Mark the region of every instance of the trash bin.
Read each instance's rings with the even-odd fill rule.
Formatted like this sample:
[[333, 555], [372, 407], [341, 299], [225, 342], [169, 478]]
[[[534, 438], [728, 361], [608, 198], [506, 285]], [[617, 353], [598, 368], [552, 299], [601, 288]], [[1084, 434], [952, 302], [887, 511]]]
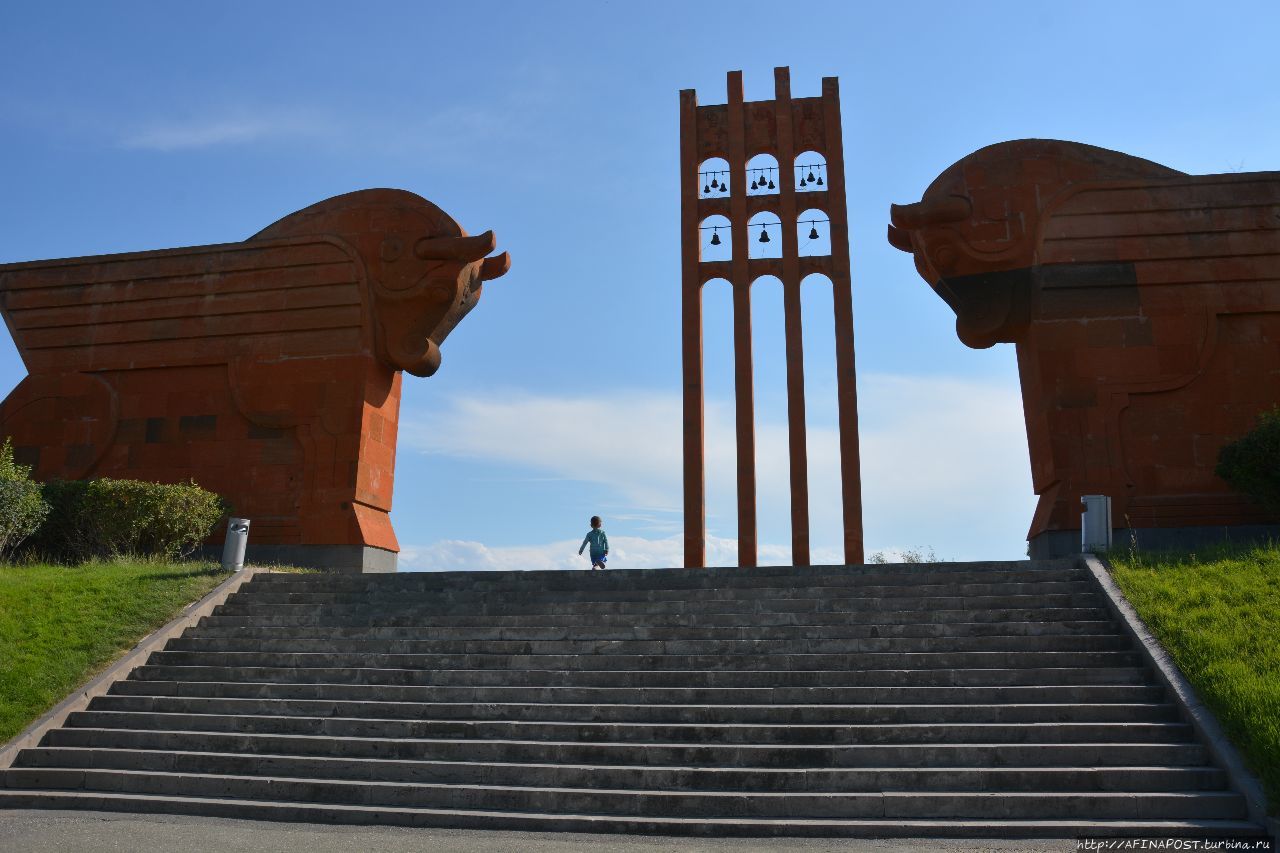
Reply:
[[1081, 499], [1082, 509], [1082, 553], [1096, 553], [1110, 551], [1112, 544], [1111, 499], [1104, 495], [1083, 495]]
[[244, 568], [244, 564], [250, 523], [250, 519], [236, 518], [229, 518], [227, 532], [222, 558], [222, 566], [224, 570], [233, 571], [239, 571]]

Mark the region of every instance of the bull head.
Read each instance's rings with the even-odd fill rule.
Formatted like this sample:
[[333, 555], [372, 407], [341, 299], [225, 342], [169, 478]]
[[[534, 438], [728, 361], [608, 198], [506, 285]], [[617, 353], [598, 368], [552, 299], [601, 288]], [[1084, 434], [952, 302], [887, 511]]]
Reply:
[[492, 230], [476, 236], [441, 237], [437, 236], [419, 238], [412, 246], [412, 258], [388, 257], [387, 241], [399, 239], [390, 236], [384, 240], [382, 289], [388, 301], [379, 305], [378, 319], [385, 358], [395, 366], [417, 376], [430, 376], [439, 368], [441, 357], [439, 345], [479, 300], [484, 282], [501, 277], [511, 268], [509, 253], [488, 256], [497, 246]]
[[983, 229], [992, 232], [991, 222], [977, 220], [970, 196], [957, 194], [935, 195], [932, 186], [923, 201], [911, 204], [891, 205], [888, 238], [891, 245], [914, 255], [917, 271], [956, 313], [957, 334], [966, 345], [983, 349], [1001, 341], [1010, 341], [1026, 319], [1027, 291], [1023, 277], [999, 271], [1001, 259], [991, 255], [1007, 255], [1007, 251], [983, 253], [973, 238], [973, 231]]
[[253, 238], [264, 239], [322, 235], [338, 237], [353, 247], [362, 261], [370, 286], [365, 298], [378, 358], [389, 366], [419, 376], [430, 376], [440, 367], [440, 344], [478, 301], [484, 281], [495, 279], [509, 271], [511, 261], [507, 252], [490, 256], [497, 244], [492, 230], [471, 237], [447, 214], [423, 198], [401, 190], [377, 189], [351, 193], [326, 200], [279, 221]]
[[1086, 145], [1052, 140], [1021, 140], [993, 145], [969, 155], [942, 173], [926, 190], [921, 202], [890, 206], [889, 244], [913, 255], [917, 271], [957, 314], [957, 334], [966, 345], [983, 348], [1000, 341], [1015, 341], [1029, 322], [1037, 279], [1038, 248], [1042, 220], [1055, 202], [1082, 186], [1101, 179], [1168, 177], [1179, 174], [1160, 165]]
[[896, 248], [913, 254], [917, 271], [956, 314], [957, 334], [966, 345], [984, 349], [1000, 341], [1012, 341], [1027, 317], [1027, 294], [1020, 277], [1003, 273], [1032, 266], [1025, 211], [1007, 186], [976, 185], [965, 160], [940, 175], [917, 203], [891, 206], [887, 240]]

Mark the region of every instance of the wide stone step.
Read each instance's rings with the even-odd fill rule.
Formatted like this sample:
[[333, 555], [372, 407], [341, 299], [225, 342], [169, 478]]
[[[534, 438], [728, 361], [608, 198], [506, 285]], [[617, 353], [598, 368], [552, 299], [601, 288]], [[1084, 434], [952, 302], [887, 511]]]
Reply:
[[154, 729], [100, 729], [71, 727], [50, 731], [41, 746], [364, 758], [387, 760], [432, 760], [462, 762], [545, 763], [588, 765], [722, 767], [764, 766], [781, 768], [864, 767], [1028, 767], [1203, 766], [1209, 762], [1204, 746], [1190, 741], [1081, 743], [1009, 743], [998, 740], [986, 743], [848, 744], [843, 745], [607, 742], [520, 740], [418, 739], [205, 731], [174, 731]]
[[1115, 633], [1098, 635], [1057, 635], [1022, 637], [868, 638], [741, 640], [555, 640], [551, 641], [406, 639], [394, 640], [364, 640], [321, 638], [291, 638], [269, 639], [233, 637], [173, 638], [164, 650], [210, 653], [283, 653], [385, 655], [444, 655], [601, 656], [727, 656], [754, 655], [766, 657], [821, 654], [981, 652], [1022, 652], [1115, 651], [1132, 649], [1133, 643], [1127, 636]]
[[279, 802], [332, 803], [420, 808], [488, 809], [629, 815], [819, 818], [944, 817], [1020, 819], [1052, 818], [1155, 819], [1185, 818], [1238, 820], [1247, 817], [1242, 796], [1222, 791], [1150, 792], [1138, 797], [1130, 793], [913, 792], [908, 796], [879, 793], [849, 793], [703, 792], [567, 788], [302, 779], [271, 777], [55, 768], [15, 768], [6, 773], [9, 786], [37, 788], [266, 800]]
[[982, 583], [1033, 583], [1089, 580], [1091, 573], [1079, 566], [1058, 570], [1014, 568], [940, 568], [941, 564], [914, 569], [873, 572], [859, 569], [845, 569], [809, 574], [760, 574], [748, 569], [736, 574], [711, 574], [693, 571], [666, 570], [642, 582], [637, 580], [639, 573], [631, 570], [547, 572], [518, 573], [505, 580], [475, 573], [462, 582], [441, 582], [448, 574], [424, 572], [377, 576], [309, 574], [284, 581], [272, 575], [258, 574], [242, 588], [255, 594], [287, 594], [291, 593], [373, 595], [388, 593], [463, 595], [510, 591], [569, 593], [634, 593], [679, 591], [687, 594], [710, 590], [766, 590], [782, 591], [800, 589], [830, 590], [866, 587]]
[[355, 619], [373, 615], [412, 615], [422, 618], [464, 610], [471, 615], [524, 615], [617, 614], [644, 617], [666, 614], [836, 613], [879, 612], [889, 610], [971, 610], [1101, 607], [1100, 595], [1090, 589], [1077, 592], [1021, 595], [1005, 594], [973, 596], [955, 595], [884, 597], [823, 597], [805, 596], [736, 600], [633, 602], [606, 600], [586, 602], [500, 600], [461, 605], [452, 602], [415, 599], [377, 604], [357, 601], [347, 604], [259, 604], [253, 596], [233, 597], [214, 611], [221, 615], [263, 616], [274, 613], [301, 616], [314, 614]]
[[475, 641], [490, 640], [515, 642], [554, 641], [588, 642], [606, 640], [622, 641], [723, 640], [828, 640], [850, 638], [914, 638], [1095, 636], [1120, 634], [1118, 626], [1110, 620], [1093, 621], [881, 624], [859, 624], [711, 627], [594, 626], [588, 627], [442, 627], [430, 624], [399, 627], [348, 626], [305, 626], [200, 625], [185, 629], [183, 638], [258, 640], [305, 639], [352, 640], [426, 640]]
[[1218, 768], [1177, 766], [1053, 768], [1031, 767], [881, 768], [669, 767], [481, 762], [415, 761], [168, 751], [49, 747], [23, 751], [18, 766], [131, 770], [135, 771], [303, 778], [514, 785], [534, 783], [556, 787], [596, 787], [696, 791], [774, 791], [869, 792], [913, 790], [928, 791], [1033, 791], [1114, 792], [1222, 790], [1227, 777]]
[[685, 612], [647, 615], [642, 622], [630, 615], [599, 613], [573, 613], [546, 615], [479, 615], [468, 613], [436, 613], [429, 616], [371, 611], [356, 616], [319, 611], [301, 614], [266, 608], [267, 612], [250, 616], [217, 613], [200, 618], [200, 627], [364, 627], [389, 628], [431, 625], [440, 628], [458, 627], [507, 628], [553, 628], [561, 630], [612, 628], [688, 628], [797, 626], [812, 627], [860, 625], [950, 625], [967, 623], [1110, 621], [1110, 614], [1099, 606], [1054, 608], [944, 609], [870, 612], [716, 613]]
[[1091, 580], [1081, 577], [1073, 580], [1045, 579], [1017, 582], [1007, 579], [990, 579], [979, 582], [960, 583], [952, 581], [925, 583], [915, 580], [898, 584], [867, 584], [833, 587], [739, 587], [698, 589], [695, 594], [687, 589], [556, 589], [506, 588], [466, 591], [415, 590], [411, 588], [373, 588], [367, 591], [331, 592], [279, 590], [269, 587], [238, 591], [234, 602], [249, 600], [255, 603], [328, 606], [358, 604], [399, 608], [410, 604], [446, 607], [467, 607], [502, 604], [676, 603], [683, 605], [695, 599], [699, 605], [714, 601], [765, 602], [810, 597], [835, 598], [908, 599], [967, 596], [1045, 595], [1091, 592], [1095, 589]]
[[277, 734], [322, 735], [334, 738], [367, 737], [434, 739], [485, 739], [666, 743], [807, 744], [820, 745], [951, 743], [1089, 743], [1176, 742], [1191, 738], [1189, 725], [1180, 722], [1022, 723], [823, 724], [785, 725], [721, 723], [622, 723], [484, 720], [388, 719], [290, 716], [263, 716], [178, 713], [140, 713], [85, 710], [68, 715], [67, 727], [237, 732]]
[[0, 791], [0, 807], [19, 808], [76, 809], [138, 813], [181, 814], [249, 819], [339, 824], [363, 824], [468, 829], [678, 835], [697, 837], [818, 837], [903, 838], [928, 837], [1013, 838], [1134, 837], [1261, 837], [1261, 827], [1248, 821], [1222, 820], [1121, 820], [1077, 819], [1064, 820], [868, 819], [684, 818], [660, 816], [635, 817], [479, 810], [439, 810], [188, 797], [61, 790], [29, 791]]
[[567, 571], [428, 572], [369, 575], [258, 573], [250, 582], [252, 589], [267, 588], [271, 591], [348, 591], [362, 594], [386, 589], [403, 590], [467, 591], [505, 589], [553, 590], [608, 589], [684, 589], [689, 590], [762, 587], [801, 588], [834, 585], [928, 583], [947, 578], [959, 582], [1076, 580], [1088, 575], [1073, 558], [1054, 561], [1006, 561], [955, 563], [866, 565], [858, 566], [770, 567], [648, 570], [614, 569], [603, 572]]
[[1115, 668], [1139, 666], [1141, 659], [1135, 651], [1059, 652], [996, 651], [992, 652], [875, 652], [840, 654], [676, 655], [576, 654], [358, 654], [334, 653], [176, 651], [161, 650], [151, 654], [148, 663], [165, 666], [317, 668], [389, 668], [415, 670], [568, 670], [685, 671], [708, 670], [743, 671], [762, 669], [785, 671], [823, 670], [850, 671], [896, 668], [907, 669], [977, 669], [999, 666], [1005, 668]]
[[433, 702], [480, 704], [654, 704], [658, 705], [881, 704], [1162, 704], [1166, 698], [1162, 687], [1152, 684], [1118, 685], [1060, 685], [997, 687], [787, 687], [723, 688], [566, 687], [469, 687], [294, 683], [214, 682], [123, 680], [112, 685], [110, 695], [151, 696], [179, 696], [244, 699], [290, 699], [344, 701]]
[[486, 703], [402, 702], [206, 698], [106, 695], [91, 700], [90, 711], [144, 712], [241, 716], [297, 716], [411, 720], [428, 719], [504, 721], [679, 723], [798, 725], [803, 724], [865, 724], [1107, 722], [1177, 722], [1177, 710], [1170, 704], [1106, 704], [900, 705], [882, 704], [860, 705], [739, 705]]
[[427, 669], [282, 666], [278, 667], [173, 665], [145, 664], [131, 672], [132, 679], [260, 682], [519, 687], [802, 687], [991, 686], [1101, 684], [1149, 684], [1152, 678], [1144, 667], [1060, 667], [963, 669], [757, 670], [574, 670], [552, 669]]

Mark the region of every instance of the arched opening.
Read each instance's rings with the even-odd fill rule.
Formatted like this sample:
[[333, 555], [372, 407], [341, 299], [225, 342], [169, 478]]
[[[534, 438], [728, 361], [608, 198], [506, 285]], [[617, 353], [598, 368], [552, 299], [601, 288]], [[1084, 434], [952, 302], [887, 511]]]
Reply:
[[783, 284], [778, 277], [767, 275], [756, 278], [751, 285], [753, 367], [758, 546], [759, 565], [789, 564], [791, 559], [790, 468], [787, 420], [787, 373]]
[[810, 517], [810, 544], [814, 563], [843, 562], [843, 526], [836, 360], [834, 292], [831, 280], [824, 275], [812, 273], [801, 281], [801, 313], [803, 329], [804, 381], [806, 404], [805, 419], [808, 443], [807, 457]]
[[705, 440], [705, 506], [708, 543], [708, 565], [734, 565], [737, 555], [724, 554], [716, 539], [737, 541], [736, 433], [735, 429], [733, 323], [733, 288], [729, 281], [718, 277], [702, 285], [703, 343], [703, 377]]
[[781, 258], [781, 223], [779, 217], [771, 212], [763, 211], [756, 214], [748, 221], [748, 258]]
[[747, 164], [744, 180], [748, 195], [764, 195], [777, 194], [779, 177], [777, 159], [771, 154], [758, 154], [750, 159]]
[[827, 190], [827, 172], [825, 158], [819, 153], [815, 151], [806, 151], [797, 156], [795, 160], [795, 180], [797, 192], [820, 192]]
[[699, 198], [710, 198], [726, 196], [729, 194], [729, 183], [730, 171], [728, 161], [722, 158], [710, 158], [699, 165], [698, 180]]
[[803, 256], [825, 256], [831, 254], [831, 243], [830, 222], [825, 212], [815, 208], [810, 208], [801, 213], [797, 218], [797, 235], [798, 255]]
[[699, 257], [700, 261], [726, 261], [732, 259], [731, 221], [726, 217], [718, 214], [710, 216], [703, 220], [699, 227], [700, 243], [700, 250]]

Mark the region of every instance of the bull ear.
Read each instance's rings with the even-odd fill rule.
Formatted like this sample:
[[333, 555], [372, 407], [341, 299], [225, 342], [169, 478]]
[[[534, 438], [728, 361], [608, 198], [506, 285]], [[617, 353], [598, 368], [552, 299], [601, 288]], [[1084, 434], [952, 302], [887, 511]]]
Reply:
[[511, 260], [508, 252], [504, 252], [499, 255], [491, 257], [485, 258], [481, 266], [480, 277], [482, 281], [489, 281], [500, 277], [506, 274], [509, 270], [511, 266]]
[[492, 231], [488, 231], [473, 237], [433, 237], [420, 239], [414, 246], [414, 255], [423, 260], [457, 260], [467, 262], [475, 261], [486, 256], [496, 248], [496, 237]]

